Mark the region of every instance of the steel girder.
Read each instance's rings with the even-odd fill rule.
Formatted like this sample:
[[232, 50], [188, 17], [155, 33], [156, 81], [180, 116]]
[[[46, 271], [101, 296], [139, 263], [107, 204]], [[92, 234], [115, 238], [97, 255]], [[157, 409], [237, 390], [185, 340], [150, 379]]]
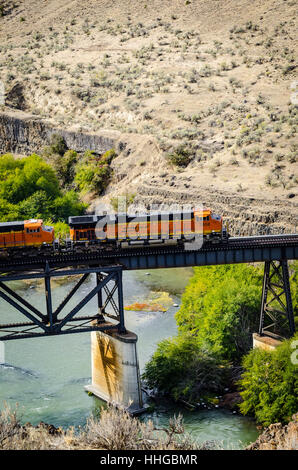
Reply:
[[[63, 270], [51, 270], [47, 264], [45, 270], [41, 272], [5, 276], [1, 276], [0, 287], [0, 297], [30, 321], [24, 322], [0, 324], [0, 340], [4, 341], [15, 339], [57, 335], [91, 331], [117, 330], [125, 333], [123, 296], [122, 277], [122, 266], [98, 267]], [[44, 279], [44, 292], [46, 304], [46, 313], [42, 312], [29, 302], [23, 298], [5, 283], [13, 279]], [[60, 304], [54, 310], [52, 301], [54, 294], [51, 284], [51, 279], [64, 276], [78, 275], [82, 275]], [[76, 305], [63, 315], [64, 310], [80, 287], [89, 279], [91, 273], [95, 273], [96, 284]], [[98, 311], [91, 315], [78, 316], [78, 314], [89, 301], [97, 295]], [[113, 322], [106, 321], [105, 317], [111, 318]], [[107, 311], [108, 306], [112, 312]]]
[[264, 267], [264, 272], [262, 294], [261, 310], [260, 315], [259, 334], [262, 335], [267, 332], [283, 336], [292, 336], [295, 332], [295, 326], [293, 309], [290, 286], [288, 263], [286, 259], [278, 261], [266, 261]]

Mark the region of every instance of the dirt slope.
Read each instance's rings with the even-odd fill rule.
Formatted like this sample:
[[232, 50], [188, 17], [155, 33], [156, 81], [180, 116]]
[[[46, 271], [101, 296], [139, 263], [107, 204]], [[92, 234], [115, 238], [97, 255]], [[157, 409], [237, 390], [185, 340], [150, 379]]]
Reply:
[[[297, 79], [295, 59], [297, 50], [295, 7], [297, 2], [280, 0], [196, 0], [108, 1], [17, 0], [0, 2], [4, 6], [0, 20], [0, 79], [5, 83], [6, 105], [17, 115], [22, 110], [52, 121], [55, 126], [79, 132], [119, 131], [121, 135], [117, 145], [119, 156], [114, 162], [114, 179], [105, 198], [124, 193], [137, 194], [137, 202], [201, 201], [239, 219], [239, 227], [245, 221], [261, 219], [254, 228], [262, 229], [264, 223], [275, 224], [277, 229], [294, 230], [297, 223], [297, 107], [295, 89]], [[187, 166], [178, 166], [172, 163], [186, 153], [189, 161]]]

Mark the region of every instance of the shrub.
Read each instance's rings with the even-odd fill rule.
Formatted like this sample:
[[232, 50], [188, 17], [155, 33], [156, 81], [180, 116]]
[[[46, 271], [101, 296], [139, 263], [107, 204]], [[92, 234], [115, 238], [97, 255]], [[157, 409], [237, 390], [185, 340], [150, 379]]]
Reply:
[[80, 190], [84, 192], [91, 191], [96, 191], [99, 195], [103, 192], [108, 185], [112, 174], [112, 170], [110, 166], [111, 161], [117, 155], [113, 149], [104, 154], [100, 157], [97, 157], [94, 153], [90, 151], [86, 152], [83, 159], [81, 163], [77, 164], [76, 169], [75, 180], [74, 180], [77, 186]]
[[256, 330], [258, 322], [258, 313], [260, 309], [262, 282], [262, 271], [256, 267], [247, 265], [226, 265], [195, 268], [193, 276], [185, 290], [180, 308], [176, 315], [179, 332], [184, 333], [190, 332], [195, 335], [199, 346], [207, 349], [226, 360], [239, 361], [244, 353], [248, 352], [252, 344], [251, 333]]
[[294, 364], [291, 358], [293, 351], [291, 343], [298, 340], [298, 334], [291, 340], [285, 341], [273, 351], [267, 351], [260, 349], [253, 349], [243, 360], [244, 373], [240, 382], [241, 394], [243, 401], [240, 406], [242, 414], [254, 416], [258, 422], [265, 426], [278, 422], [286, 423], [290, 420], [292, 415], [297, 412], [298, 406], [298, 366]]
[[0, 415], [0, 450], [55, 450], [59, 449], [66, 450], [73, 449], [98, 450], [181, 450], [210, 449], [210, 443], [197, 444], [185, 433], [181, 415], [171, 418], [167, 427], [156, 428], [151, 421], [145, 422], [131, 416], [128, 412], [111, 407], [101, 409], [99, 417], [89, 417], [86, 425], [76, 432], [72, 427], [66, 430], [52, 426], [42, 422], [35, 427], [30, 424], [20, 425], [16, 414], [7, 407]]
[[38, 218], [47, 219], [52, 218], [55, 222], [59, 220], [67, 220], [68, 216], [73, 215], [79, 215], [84, 212], [86, 205], [80, 202], [78, 194], [74, 191], [64, 193], [60, 190], [58, 179], [53, 168], [40, 157], [34, 154], [28, 157], [20, 159], [16, 159], [11, 155], [8, 154], [0, 157], [0, 221], [24, 220], [31, 218]]
[[147, 382], [150, 387], [157, 388], [159, 391], [168, 393], [176, 400], [182, 397], [188, 400], [197, 400], [199, 396], [203, 396], [210, 393], [219, 393], [223, 391], [227, 370], [215, 355], [201, 348], [198, 344], [197, 339], [194, 335], [188, 333], [186, 334], [180, 334], [175, 338], [163, 340], [158, 346], [150, 361], [146, 365], [143, 377]]
[[183, 146], [180, 146], [176, 148], [176, 150], [172, 153], [168, 154], [166, 158], [172, 164], [176, 166], [182, 167], [186, 167], [190, 162], [193, 156], [191, 151], [187, 148]]
[[5, 404], [4, 408], [0, 414], [0, 449], [4, 447], [6, 441], [11, 439], [19, 432], [20, 428], [20, 424], [15, 411], [13, 411]]
[[133, 204], [136, 194], [132, 193], [126, 193], [122, 196], [118, 195], [120, 196], [111, 197], [110, 199], [110, 203], [116, 213], [118, 210], [118, 198], [121, 197], [125, 197], [126, 199], [126, 204], [128, 208], [131, 204]]
[[47, 155], [56, 154], [61, 155], [61, 156], [66, 152], [67, 148], [64, 138], [58, 134], [52, 134], [50, 138], [50, 142], [49, 146], [44, 149], [44, 153]]

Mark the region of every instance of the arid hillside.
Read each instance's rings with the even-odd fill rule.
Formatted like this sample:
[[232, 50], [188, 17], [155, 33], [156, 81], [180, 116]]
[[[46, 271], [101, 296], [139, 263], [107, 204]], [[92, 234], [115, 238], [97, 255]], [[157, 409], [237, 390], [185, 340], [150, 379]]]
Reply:
[[[112, 131], [118, 156], [113, 162], [114, 177], [104, 196], [105, 201], [116, 195], [129, 194], [138, 203], [202, 202], [229, 217], [234, 230], [245, 232], [263, 230], [268, 226], [277, 231], [294, 231], [298, 225], [297, 196], [297, 85], [296, 62], [297, 44], [296, 1], [287, 0], [143, 0], [119, 1], [0, 0], [0, 77], [5, 89], [5, 103], [0, 111], [12, 113], [17, 117], [27, 113], [51, 122], [53, 126], [70, 131], [95, 134]], [[99, 202], [94, 194], [94, 203]]]

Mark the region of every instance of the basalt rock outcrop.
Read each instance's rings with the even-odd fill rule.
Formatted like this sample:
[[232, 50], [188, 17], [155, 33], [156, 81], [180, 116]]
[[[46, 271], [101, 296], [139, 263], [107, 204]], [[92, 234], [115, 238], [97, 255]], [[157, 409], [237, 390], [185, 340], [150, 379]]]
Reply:
[[6, 104], [10, 107], [13, 108], [20, 110], [25, 111], [27, 107], [24, 91], [24, 87], [22, 83], [16, 82], [7, 93], [5, 99]]
[[102, 131], [97, 134], [71, 131], [56, 127], [46, 120], [32, 115], [19, 112], [16, 114], [10, 111], [0, 113], [0, 153], [11, 152], [27, 155], [33, 152], [39, 153], [49, 141], [50, 136], [55, 133], [63, 137], [68, 148], [81, 152], [87, 150], [92, 150], [100, 154], [114, 147], [119, 137], [118, 131]]
[[298, 226], [297, 205], [289, 201], [267, 200], [242, 196], [228, 192], [217, 190], [215, 191], [210, 188], [192, 188], [190, 183], [188, 189], [181, 190], [180, 187], [174, 189], [167, 187], [165, 184], [161, 185], [157, 180], [156, 184], [152, 184], [143, 183], [134, 202], [138, 204], [143, 204], [148, 207], [152, 204], [165, 204], [169, 205], [178, 204], [202, 204], [211, 208], [215, 212], [222, 214], [229, 227], [233, 235], [279, 234], [280, 233], [295, 233]]

